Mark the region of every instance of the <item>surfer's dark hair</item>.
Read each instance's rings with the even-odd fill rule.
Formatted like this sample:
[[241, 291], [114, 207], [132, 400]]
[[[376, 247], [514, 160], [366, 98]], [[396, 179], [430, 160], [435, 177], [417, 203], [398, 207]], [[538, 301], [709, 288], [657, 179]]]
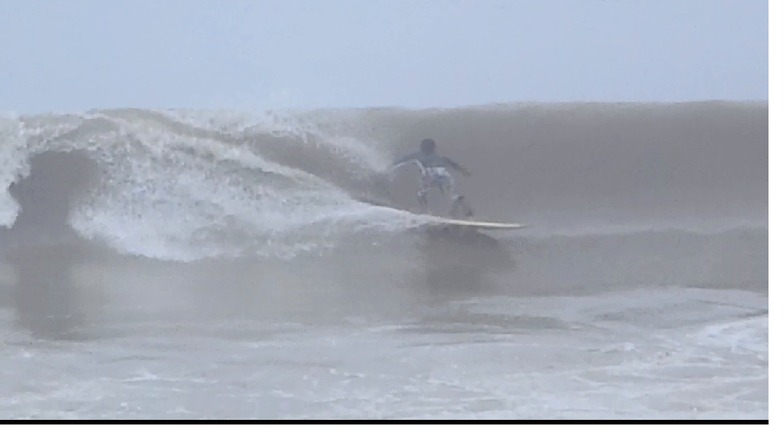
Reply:
[[430, 138], [426, 138], [421, 141], [420, 146], [421, 151], [425, 153], [433, 153], [436, 145], [434, 140]]

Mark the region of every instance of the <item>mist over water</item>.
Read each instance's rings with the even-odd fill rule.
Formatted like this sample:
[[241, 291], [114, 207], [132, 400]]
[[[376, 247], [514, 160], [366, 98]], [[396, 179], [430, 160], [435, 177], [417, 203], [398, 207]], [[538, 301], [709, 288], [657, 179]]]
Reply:
[[[2, 345], [0, 411], [5, 417], [110, 418], [767, 418], [767, 103], [705, 102], [672, 104], [522, 104], [422, 110], [388, 108], [255, 113], [128, 109], [0, 117], [0, 316]], [[457, 186], [475, 209], [477, 219], [531, 224], [523, 231], [482, 233], [428, 229], [416, 211], [417, 168], [409, 165], [391, 176], [386, 171], [394, 159], [413, 150], [427, 136], [436, 140], [439, 151], [472, 170], [471, 178], [456, 174]], [[448, 205], [441, 197], [432, 197], [437, 211]]]

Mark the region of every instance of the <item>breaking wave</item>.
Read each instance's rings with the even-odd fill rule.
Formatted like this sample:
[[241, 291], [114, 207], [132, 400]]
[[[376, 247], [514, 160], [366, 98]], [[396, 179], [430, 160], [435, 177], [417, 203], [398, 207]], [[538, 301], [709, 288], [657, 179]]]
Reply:
[[561, 104], [470, 107], [444, 110], [369, 109], [255, 113], [124, 109], [26, 116], [0, 116], [0, 222], [6, 237], [24, 243], [27, 236], [55, 238], [59, 230], [74, 231], [82, 239], [106, 245], [121, 253], [163, 260], [188, 261], [214, 257], [293, 256], [305, 252], [321, 252], [364, 234], [380, 242], [420, 225], [424, 220], [412, 213], [417, 173], [407, 167], [391, 178], [385, 171], [394, 158], [413, 149], [423, 137], [435, 137], [442, 151], [473, 170], [473, 178], [458, 178], [458, 185], [484, 219], [531, 222], [533, 228], [521, 236], [554, 236], [565, 231], [619, 233], [643, 226], [645, 231], [718, 226], [767, 228], [767, 103], [704, 102], [676, 104]]

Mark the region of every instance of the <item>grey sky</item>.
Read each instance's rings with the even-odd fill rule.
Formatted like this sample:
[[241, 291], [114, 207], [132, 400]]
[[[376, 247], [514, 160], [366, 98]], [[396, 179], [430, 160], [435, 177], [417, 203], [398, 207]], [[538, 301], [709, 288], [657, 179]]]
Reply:
[[0, 0], [0, 110], [22, 112], [61, 111], [106, 107], [262, 109], [284, 107], [403, 106], [447, 106], [514, 101], [613, 101], [717, 99], [766, 100], [768, 89], [768, 24], [766, 0], [188, 0]]

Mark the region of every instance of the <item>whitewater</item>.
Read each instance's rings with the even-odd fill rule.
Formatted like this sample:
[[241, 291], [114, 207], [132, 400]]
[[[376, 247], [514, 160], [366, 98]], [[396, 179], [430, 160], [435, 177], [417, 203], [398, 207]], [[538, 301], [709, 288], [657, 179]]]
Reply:
[[[768, 106], [766, 102], [697, 101], [680, 103], [526, 103], [426, 109], [381, 108], [248, 112], [172, 109], [113, 109], [25, 115], [0, 114], [0, 416], [6, 419], [445, 419], [768, 419]], [[505, 232], [435, 231], [416, 212], [417, 168], [387, 172], [394, 159], [416, 150], [422, 138], [434, 138], [440, 152], [471, 169], [472, 177], [454, 176], [480, 220], [527, 223], [526, 230]], [[433, 209], [443, 211], [448, 203], [436, 194]]]

